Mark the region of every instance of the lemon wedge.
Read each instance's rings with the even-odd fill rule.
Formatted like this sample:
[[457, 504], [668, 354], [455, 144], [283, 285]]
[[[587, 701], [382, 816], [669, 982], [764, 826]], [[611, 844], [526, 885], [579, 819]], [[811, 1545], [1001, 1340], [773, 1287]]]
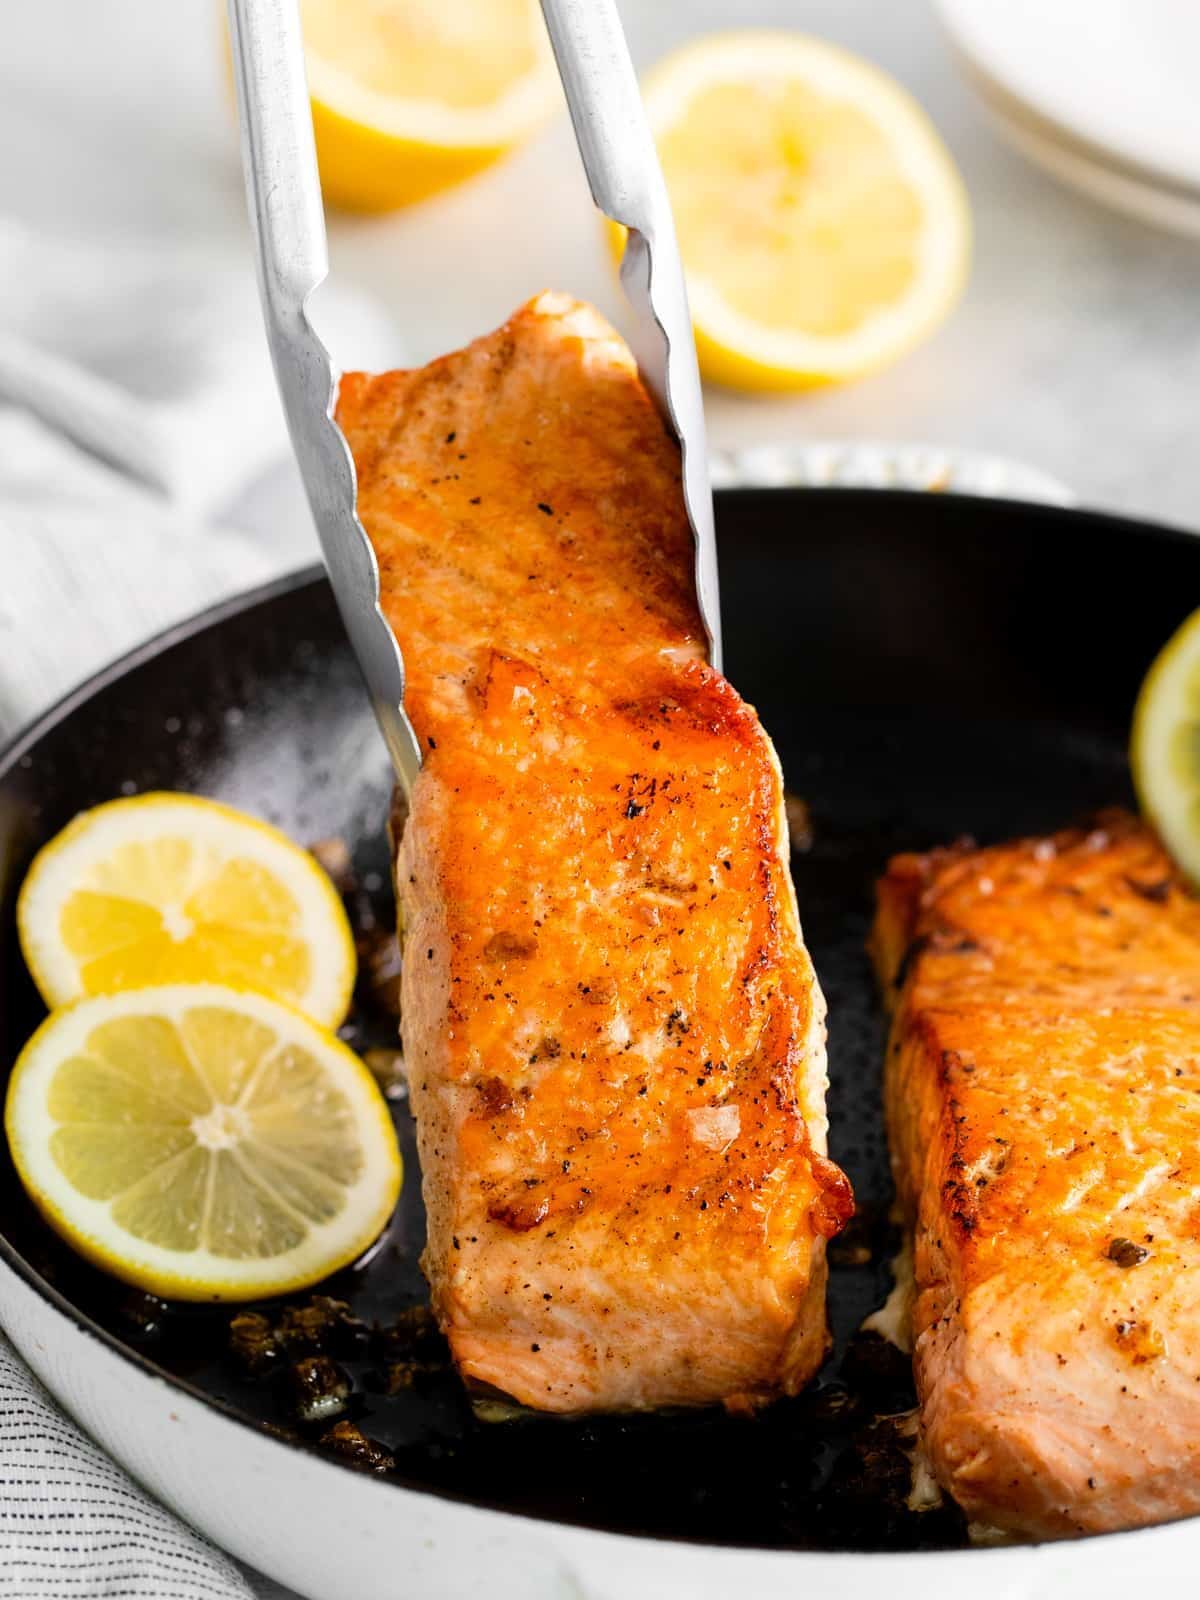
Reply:
[[935, 129], [909, 94], [883, 72], [837, 47], [798, 33], [763, 31], [710, 35], [669, 56], [649, 77], [643, 89], [677, 223], [701, 367], [707, 378], [747, 390], [791, 389], [848, 379], [888, 364], [930, 332], [951, 309], [965, 280], [969, 254], [969, 211], [963, 184]]
[[91, 997], [52, 1014], [21, 1052], [9, 1083], [5, 1123], [13, 1160], [24, 1186], [48, 1222], [84, 1257], [126, 1281], [164, 1297], [197, 1300], [249, 1299], [305, 1288], [357, 1258], [379, 1234], [395, 1206], [401, 1179], [400, 1158], [386, 1104], [365, 1066], [341, 1042], [292, 1009], [248, 991], [197, 983]]
[[481, 170], [530, 136], [558, 103], [560, 93], [538, 0], [309, 0], [302, 0], [301, 12], [315, 136], [325, 199], [335, 205], [359, 211], [387, 210], [425, 198]]
[[1183, 872], [1195, 884], [1200, 886], [1200, 610], [1196, 611], [1179, 627], [1152, 664], [1140, 690], [1134, 713], [1130, 754], [1132, 772], [1141, 807]]
[[47, 1005], [53, 1008], [83, 996], [159, 984], [208, 980], [256, 989], [292, 1004], [321, 1023], [334, 1026], [344, 1018], [354, 984], [356, 964], [353, 938], [340, 897], [316, 861], [275, 828], [211, 800], [165, 792], [107, 803], [79, 815], [38, 854], [22, 886], [17, 909], [20, 940], [27, 964]]

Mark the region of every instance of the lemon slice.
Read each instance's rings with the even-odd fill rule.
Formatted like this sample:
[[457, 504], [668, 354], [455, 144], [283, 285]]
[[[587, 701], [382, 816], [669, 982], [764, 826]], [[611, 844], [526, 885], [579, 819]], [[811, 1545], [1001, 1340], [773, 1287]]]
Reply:
[[386, 210], [424, 198], [482, 169], [533, 133], [559, 101], [560, 93], [537, 0], [320, 0], [303, 0], [301, 11], [314, 126], [324, 194], [332, 204], [363, 211]]
[[53, 1008], [85, 995], [166, 983], [211, 980], [259, 990], [295, 1005], [319, 1022], [334, 1026], [345, 1016], [355, 979], [355, 946], [342, 902], [318, 863], [276, 829], [216, 802], [182, 795], [153, 793], [106, 804], [80, 814], [38, 854], [23, 884], [17, 907], [21, 948], [43, 998]]
[[386, 1104], [365, 1067], [340, 1041], [288, 1007], [251, 992], [198, 983], [92, 997], [52, 1014], [21, 1052], [9, 1083], [5, 1123], [12, 1155], [23, 1184], [47, 1220], [77, 1251], [114, 1275], [164, 1297], [219, 1300], [255, 1298], [307, 1287], [358, 1257], [383, 1229], [400, 1191], [400, 1160]]
[[1162, 838], [1164, 844], [1191, 882], [1200, 886], [1200, 610], [1195, 611], [1176, 631], [1153, 663], [1141, 687], [1135, 709], [1130, 752], [1132, 772], [1141, 807]]
[[738, 32], [708, 36], [670, 56], [649, 76], [644, 92], [675, 214], [702, 371], [713, 380], [752, 390], [787, 389], [852, 378], [887, 364], [930, 332], [951, 308], [965, 280], [969, 254], [969, 212], [963, 185], [941, 140], [919, 106], [896, 82], [866, 62], [819, 40], [788, 32]]

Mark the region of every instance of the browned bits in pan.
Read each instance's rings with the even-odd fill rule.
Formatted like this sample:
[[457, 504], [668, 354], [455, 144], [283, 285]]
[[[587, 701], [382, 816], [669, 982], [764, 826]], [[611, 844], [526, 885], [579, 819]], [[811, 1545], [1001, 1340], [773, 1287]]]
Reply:
[[398, 1101], [406, 1099], [408, 1094], [408, 1079], [402, 1052], [397, 1048], [373, 1048], [365, 1051], [362, 1059], [388, 1101]]
[[281, 1349], [271, 1322], [265, 1315], [253, 1312], [241, 1312], [233, 1317], [229, 1326], [229, 1348], [236, 1361], [252, 1376], [260, 1375], [280, 1359]]
[[445, 1363], [413, 1360], [389, 1363], [385, 1371], [385, 1388], [388, 1395], [393, 1396], [411, 1389], [424, 1379], [437, 1375], [445, 1371]]
[[358, 944], [362, 984], [366, 991], [366, 998], [375, 1008], [389, 1016], [399, 1018], [401, 1013], [401, 982], [402, 964], [400, 946], [397, 936], [389, 931], [377, 928], [359, 935]]
[[360, 1471], [381, 1475], [394, 1470], [395, 1460], [382, 1444], [364, 1435], [354, 1423], [342, 1419], [320, 1436], [319, 1445], [342, 1462]]
[[785, 809], [791, 850], [795, 853], [806, 854], [812, 847], [814, 840], [811, 812], [807, 802], [799, 796], [785, 791]]
[[327, 1296], [315, 1295], [302, 1307], [289, 1306], [284, 1308], [276, 1331], [278, 1342], [289, 1354], [311, 1353], [352, 1355], [365, 1346], [368, 1336], [367, 1325], [354, 1315], [346, 1302]]
[[430, 1366], [449, 1364], [449, 1352], [430, 1306], [417, 1305], [404, 1309], [390, 1324], [375, 1328], [375, 1341], [385, 1360], [394, 1363], [418, 1361]]
[[351, 1383], [345, 1372], [328, 1357], [319, 1354], [301, 1358], [288, 1369], [287, 1384], [292, 1409], [300, 1421], [315, 1422], [337, 1414], [344, 1410], [351, 1393]]
[[318, 841], [309, 847], [309, 852], [323, 869], [339, 893], [344, 896], [357, 887], [349, 847], [343, 838], [336, 836]]
[[120, 1301], [119, 1314], [131, 1337], [140, 1342], [156, 1342], [162, 1335], [170, 1314], [170, 1308], [167, 1302], [152, 1294], [137, 1290], [132, 1290]]
[[355, 1356], [365, 1350], [369, 1336], [367, 1325], [354, 1315], [346, 1303], [328, 1296], [313, 1295], [303, 1306], [284, 1306], [275, 1321], [262, 1312], [242, 1311], [233, 1316], [229, 1325], [229, 1349], [237, 1363], [251, 1376], [260, 1376], [287, 1356], [312, 1355], [332, 1355]]

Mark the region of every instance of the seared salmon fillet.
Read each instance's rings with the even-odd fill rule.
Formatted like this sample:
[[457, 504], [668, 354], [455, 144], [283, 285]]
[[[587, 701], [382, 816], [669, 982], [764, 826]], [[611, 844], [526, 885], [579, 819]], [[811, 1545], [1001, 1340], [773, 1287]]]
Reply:
[[426, 755], [397, 851], [396, 878], [404, 939], [403, 1040], [418, 1131], [428, 1226], [424, 1263], [436, 1312], [462, 1374], [533, 1407], [563, 1412], [755, 1401], [802, 1386], [825, 1351], [824, 1244], [851, 1209], [847, 1180], [824, 1156], [824, 1004], [801, 935], [789, 872], [779, 764], [754, 712], [705, 661], [678, 456], [620, 338], [592, 309], [561, 296], [541, 295], [494, 334], [421, 370], [344, 378], [337, 415], [357, 461], [360, 513], [379, 558], [383, 606], [406, 656], [409, 712]]
[[899, 1197], [915, 1224], [914, 1360], [923, 1436], [938, 1479], [972, 1518], [1036, 1537], [1118, 1529], [1200, 1512], [1200, 905], [1183, 886], [1151, 831], [1119, 812], [1083, 830], [1000, 846], [895, 858], [880, 886], [873, 947], [882, 983], [895, 1006], [885, 1077], [889, 1135]]

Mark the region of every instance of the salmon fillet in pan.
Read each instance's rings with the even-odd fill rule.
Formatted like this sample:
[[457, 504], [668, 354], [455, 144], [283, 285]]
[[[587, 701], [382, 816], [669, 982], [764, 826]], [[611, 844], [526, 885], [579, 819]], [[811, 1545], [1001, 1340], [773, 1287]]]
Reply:
[[826, 1349], [824, 1244], [851, 1210], [847, 1180], [824, 1156], [824, 1005], [801, 935], [790, 877], [779, 765], [754, 712], [705, 661], [677, 454], [621, 340], [592, 309], [561, 296], [541, 295], [494, 334], [421, 370], [344, 378], [337, 413], [357, 461], [360, 513], [379, 557], [383, 605], [405, 653], [408, 710], [426, 755], [395, 862], [404, 943], [403, 1032], [429, 1220], [424, 1264], [438, 1317], [463, 1375], [529, 1406], [562, 1412], [761, 1400], [804, 1384]]
[[1151, 831], [1126, 814], [1113, 814], [1093, 829], [979, 850], [962, 849], [894, 859], [880, 887], [873, 947], [881, 979], [895, 1009], [885, 1077], [889, 1134], [899, 1195], [915, 1226], [914, 1360], [924, 1439], [938, 1479], [972, 1518], [1035, 1537], [1112, 1530], [1200, 1512], [1200, 905], [1182, 885]]

